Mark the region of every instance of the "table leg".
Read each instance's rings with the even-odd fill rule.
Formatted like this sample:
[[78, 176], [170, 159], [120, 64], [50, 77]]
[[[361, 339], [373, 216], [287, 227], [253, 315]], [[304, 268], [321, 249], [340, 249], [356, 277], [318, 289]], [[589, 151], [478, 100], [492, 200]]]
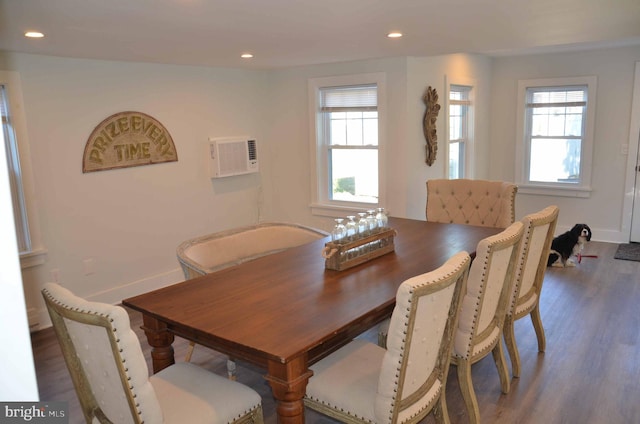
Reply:
[[143, 314], [143, 324], [142, 328], [147, 336], [148, 343], [152, 347], [151, 352], [153, 372], [156, 373], [169, 366], [175, 364], [174, 351], [172, 344], [174, 340], [174, 335], [167, 330], [166, 323], [161, 322], [149, 316]]
[[313, 374], [307, 367], [307, 359], [306, 356], [295, 358], [291, 361], [284, 364], [276, 361], [268, 361], [268, 375], [264, 377], [268, 380], [277, 404], [277, 411], [278, 423], [283, 424], [304, 424], [304, 406], [303, 399], [306, 392], [306, 387], [308, 380]]

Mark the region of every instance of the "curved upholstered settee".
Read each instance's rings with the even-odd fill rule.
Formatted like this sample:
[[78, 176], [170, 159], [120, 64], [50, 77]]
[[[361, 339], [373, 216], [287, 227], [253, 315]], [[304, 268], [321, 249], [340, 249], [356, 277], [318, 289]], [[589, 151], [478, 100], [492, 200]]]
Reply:
[[236, 228], [202, 236], [188, 240], [180, 244], [177, 249], [177, 257], [187, 280], [231, 266], [297, 246], [328, 236], [328, 233], [321, 230], [296, 224], [272, 222], [266, 222], [253, 225]]
[[[330, 235], [324, 231], [296, 224], [271, 222], [267, 222], [241, 227], [197, 237], [183, 242], [177, 247], [177, 257], [186, 279], [194, 278], [261, 257], [311, 242]], [[236, 365], [234, 360], [230, 358], [227, 362], [228, 375], [230, 379], [235, 380]], [[185, 360], [189, 363], [196, 343], [191, 342]]]

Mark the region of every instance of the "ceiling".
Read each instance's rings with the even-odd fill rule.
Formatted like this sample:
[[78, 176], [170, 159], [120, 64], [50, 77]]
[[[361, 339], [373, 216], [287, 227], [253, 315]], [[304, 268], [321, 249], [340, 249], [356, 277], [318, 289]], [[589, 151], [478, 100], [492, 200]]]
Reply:
[[[268, 69], [376, 58], [406, 56], [427, 56], [455, 53], [475, 53], [495, 55], [559, 51], [621, 45], [640, 44], [640, 0], [150, 0], [0, 0], [0, 50], [70, 57], [192, 65]], [[43, 39], [27, 39], [22, 35], [29, 30], [37, 30], [46, 34]], [[386, 33], [399, 30], [404, 36], [398, 39], [388, 39]], [[240, 55], [246, 52], [254, 53], [253, 59], [241, 59]]]

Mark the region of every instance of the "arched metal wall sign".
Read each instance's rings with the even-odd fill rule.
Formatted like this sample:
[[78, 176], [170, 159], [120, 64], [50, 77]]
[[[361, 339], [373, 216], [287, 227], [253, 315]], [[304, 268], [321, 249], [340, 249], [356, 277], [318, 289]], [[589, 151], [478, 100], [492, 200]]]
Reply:
[[177, 152], [171, 136], [167, 129], [156, 119], [144, 113], [131, 111], [127, 111], [114, 114], [105, 119], [93, 130], [85, 146], [83, 158], [83, 173], [177, 161]]

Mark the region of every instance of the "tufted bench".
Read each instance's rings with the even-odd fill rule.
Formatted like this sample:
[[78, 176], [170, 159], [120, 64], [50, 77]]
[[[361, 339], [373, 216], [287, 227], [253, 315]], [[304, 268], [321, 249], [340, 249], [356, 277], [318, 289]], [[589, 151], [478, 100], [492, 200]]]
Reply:
[[506, 228], [515, 221], [515, 198], [517, 191], [517, 186], [513, 183], [498, 181], [459, 179], [450, 180], [446, 179], [433, 179], [427, 181], [427, 192], [426, 217], [428, 221], [464, 224], [489, 227]]
[[242, 227], [215, 233], [188, 240], [180, 244], [177, 249], [177, 258], [183, 270], [186, 279], [193, 278], [270, 254], [311, 242], [329, 235], [325, 232], [317, 229], [295, 224], [283, 223], [261, 223], [254, 225]]

